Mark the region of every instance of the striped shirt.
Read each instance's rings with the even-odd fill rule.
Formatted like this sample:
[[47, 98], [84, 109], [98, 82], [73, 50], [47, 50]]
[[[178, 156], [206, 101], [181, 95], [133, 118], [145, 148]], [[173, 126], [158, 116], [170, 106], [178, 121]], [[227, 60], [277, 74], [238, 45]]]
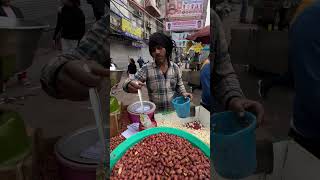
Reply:
[[[171, 104], [172, 99], [176, 97], [181, 95], [186, 92], [185, 88], [183, 84], [181, 72], [179, 68], [175, 63], [171, 62], [166, 73], [163, 73], [159, 67], [154, 62], [144, 65], [135, 75], [134, 80], [138, 80], [145, 83], [148, 91], [149, 100], [155, 104], [157, 108], [157, 111], [164, 111], [172, 109]], [[132, 80], [128, 79], [123, 85], [124, 90], [128, 92], [127, 87]]]

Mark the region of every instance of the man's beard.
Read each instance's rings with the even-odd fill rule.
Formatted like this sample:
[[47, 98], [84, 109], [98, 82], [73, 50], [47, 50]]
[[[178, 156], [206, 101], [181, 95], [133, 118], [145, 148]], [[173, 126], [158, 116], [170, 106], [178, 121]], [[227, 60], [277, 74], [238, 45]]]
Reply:
[[161, 65], [165, 63], [166, 61], [166, 57], [161, 57], [163, 56], [159, 57], [155, 57], [155, 60], [156, 64]]

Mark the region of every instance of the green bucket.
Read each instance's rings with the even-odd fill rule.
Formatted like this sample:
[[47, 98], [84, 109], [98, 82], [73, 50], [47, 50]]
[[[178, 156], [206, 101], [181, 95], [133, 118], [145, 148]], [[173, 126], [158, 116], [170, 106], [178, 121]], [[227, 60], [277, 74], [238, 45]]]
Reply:
[[155, 127], [157, 128], [153, 128], [142, 131], [132, 136], [123, 142], [115, 149], [114, 149], [110, 155], [110, 170], [113, 170], [112, 169], [115, 165], [127, 151], [128, 150], [136, 144], [145, 138], [151, 135], [162, 133], [173, 134], [171, 135], [176, 135], [187, 140], [194, 146], [198, 148], [204, 153], [206, 157], [210, 158], [210, 148], [203, 142], [199, 139], [193, 135], [184, 131], [175, 128], [161, 127]]
[[20, 116], [17, 112], [10, 111], [6, 111], [4, 112], [0, 112], [0, 145], [1, 149], [0, 158], [0, 166], [4, 166], [12, 164], [14, 164], [22, 158], [27, 154], [31, 152], [31, 140], [27, 135], [23, 119]]

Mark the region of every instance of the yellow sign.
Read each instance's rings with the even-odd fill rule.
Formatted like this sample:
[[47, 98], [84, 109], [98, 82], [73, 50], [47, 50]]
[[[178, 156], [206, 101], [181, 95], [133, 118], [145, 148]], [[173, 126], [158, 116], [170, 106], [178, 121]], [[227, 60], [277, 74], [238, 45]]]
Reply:
[[187, 53], [192, 46], [193, 45], [192, 41], [188, 41], [184, 50], [185, 53]]
[[196, 53], [200, 53], [203, 47], [201, 43], [197, 43], [193, 45], [190, 49], [194, 50]]
[[122, 23], [121, 25], [122, 31], [126, 32], [137, 37], [142, 38], [142, 28], [134, 28], [131, 23], [131, 22], [126, 19], [122, 18]]

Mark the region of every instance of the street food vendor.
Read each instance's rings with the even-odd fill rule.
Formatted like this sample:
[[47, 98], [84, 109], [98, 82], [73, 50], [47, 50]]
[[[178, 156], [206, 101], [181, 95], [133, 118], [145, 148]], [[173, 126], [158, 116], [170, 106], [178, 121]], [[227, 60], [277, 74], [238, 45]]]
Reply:
[[[211, 7], [211, 17], [210, 22], [211, 28], [210, 32], [211, 39], [210, 37], [211, 45], [210, 52], [211, 64], [211, 103], [215, 100], [217, 100], [224, 106], [226, 110], [230, 110], [239, 113], [241, 116], [245, 110], [253, 113], [257, 116], [258, 123], [261, 123], [264, 117], [264, 108], [259, 102], [247, 99], [245, 97], [240, 87], [240, 84], [237, 77], [232, 65], [230, 56], [228, 52], [228, 43], [227, 43], [221, 21], [215, 11]], [[211, 107], [211, 114], [213, 112], [212, 105]]]
[[155, 104], [158, 111], [163, 111], [171, 109], [171, 103], [172, 99], [176, 96], [182, 96], [186, 97], [188, 96], [192, 98], [192, 94], [186, 92], [182, 79], [182, 75], [178, 65], [170, 61], [173, 48], [174, 48], [174, 43], [172, 39], [168, 36], [160, 32], [156, 32], [150, 36], [149, 41], [149, 51], [151, 55], [154, 59], [154, 62], [149, 63], [141, 68], [135, 75], [133, 79], [127, 79], [123, 86], [124, 91], [131, 93], [137, 93], [138, 89], [141, 89], [144, 85], [145, 82], [148, 90], [149, 100]]
[[208, 59], [204, 60], [204, 61], [201, 67], [200, 72], [200, 80], [202, 88], [201, 100], [200, 104], [206, 109], [209, 111], [210, 111], [211, 107], [210, 109], [211, 104], [210, 102], [211, 98], [210, 85], [210, 57], [209, 55]]

